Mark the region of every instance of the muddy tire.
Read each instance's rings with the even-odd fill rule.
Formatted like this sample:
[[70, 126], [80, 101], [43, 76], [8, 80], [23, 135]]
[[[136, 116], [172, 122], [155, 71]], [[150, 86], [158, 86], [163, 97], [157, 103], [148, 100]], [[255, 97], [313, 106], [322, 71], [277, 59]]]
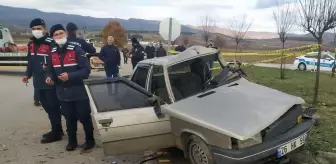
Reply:
[[305, 63], [300, 63], [298, 66], [298, 70], [302, 71], [306, 71], [307, 68]]
[[200, 138], [194, 135], [192, 135], [189, 137], [188, 148], [188, 157], [191, 163], [192, 164], [214, 164], [214, 161], [209, 149], [206, 143]]

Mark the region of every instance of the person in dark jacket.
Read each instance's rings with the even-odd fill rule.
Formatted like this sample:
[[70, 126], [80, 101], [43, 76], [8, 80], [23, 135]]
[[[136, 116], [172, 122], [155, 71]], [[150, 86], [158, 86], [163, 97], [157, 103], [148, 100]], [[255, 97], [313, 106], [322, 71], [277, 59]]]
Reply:
[[155, 50], [156, 52], [154, 45], [153, 47], [153, 43], [149, 43], [147, 47], [146, 45], [145, 52], [147, 55], [147, 59], [151, 59], [155, 57]]
[[132, 42], [132, 46], [131, 57], [133, 70], [136, 67], [137, 63], [145, 59], [144, 58], [144, 57], [146, 53], [145, 53], [144, 49], [140, 43], [138, 42], [136, 38], [132, 38], [131, 40]]
[[50, 85], [56, 87], [57, 96], [61, 104], [61, 108], [65, 115], [68, 137], [68, 143], [66, 147], [66, 151], [72, 151], [76, 149], [78, 144], [76, 135], [77, 127], [77, 118], [82, 123], [85, 133], [85, 143], [83, 149], [87, 150], [91, 149], [95, 146], [95, 142], [93, 134], [93, 124], [91, 118], [91, 109], [87, 93], [84, 85], [83, 80], [88, 78], [91, 72], [89, 63], [85, 55], [85, 52], [78, 46], [73, 45], [67, 41], [66, 33], [64, 28], [61, 24], [53, 25], [50, 30], [50, 34], [58, 45], [51, 50], [51, 54], [49, 57], [49, 69], [45, 82]]
[[166, 51], [163, 47], [162, 43], [161, 42], [159, 48], [158, 48], [156, 53], [156, 57], [160, 57], [167, 56], [167, 52]]
[[91, 44], [86, 42], [84, 39], [80, 38], [77, 37], [77, 29], [78, 31], [77, 25], [71, 22], [67, 24], [66, 29], [68, 34], [68, 38], [66, 39], [70, 42], [69, 43], [76, 45], [80, 47], [87, 53], [96, 53], [96, 51], [95, 47]]
[[119, 73], [120, 59], [121, 61], [120, 53], [119, 49], [112, 43], [114, 43], [114, 39], [112, 36], [108, 36], [107, 41], [107, 45], [103, 46], [100, 52], [99, 58], [103, 61], [104, 61], [104, 67], [106, 74], [106, 75], [108, 78], [113, 77], [118, 77]]
[[60, 105], [56, 95], [56, 91], [54, 87], [50, 86], [45, 83], [45, 76], [47, 72], [47, 66], [48, 64], [47, 59], [50, 52], [55, 43], [53, 39], [49, 37], [46, 31], [46, 26], [44, 20], [37, 18], [31, 21], [30, 26], [33, 36], [28, 44], [28, 61], [27, 68], [25, 74], [22, 79], [23, 83], [28, 83], [28, 80], [33, 76], [33, 82], [35, 93], [39, 95], [40, 101], [43, 107], [47, 113], [51, 124], [51, 131], [43, 135], [43, 140], [42, 138], [41, 143], [49, 143], [61, 140], [63, 132], [61, 122], [61, 116]]
[[185, 45], [178, 45], [175, 49], [175, 51], [182, 52], [186, 50], [187, 49], [183, 46]]
[[126, 47], [126, 45], [122, 50], [124, 60], [124, 64], [127, 64], [128, 62], [128, 58], [129, 58], [128, 54], [129, 56], [129, 51]]

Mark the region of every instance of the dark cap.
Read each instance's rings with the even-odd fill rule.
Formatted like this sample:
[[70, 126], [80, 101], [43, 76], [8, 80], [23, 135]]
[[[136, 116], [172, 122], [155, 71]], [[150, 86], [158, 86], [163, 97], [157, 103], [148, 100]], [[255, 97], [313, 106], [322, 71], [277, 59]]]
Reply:
[[131, 40], [132, 43], [138, 43], [138, 40], [137, 39], [133, 37]]
[[35, 26], [39, 26], [40, 25], [45, 26], [45, 23], [43, 19], [40, 18], [36, 18], [32, 20], [30, 24], [30, 28], [31, 28]]
[[69, 33], [70, 30], [70, 32], [78, 30], [77, 25], [74, 23], [71, 22], [67, 24], [66, 29]]
[[57, 30], [61, 30], [65, 31], [65, 28], [60, 24], [55, 24], [57, 25], [53, 25], [50, 29], [50, 36], [53, 36], [54, 32], [59, 31]]

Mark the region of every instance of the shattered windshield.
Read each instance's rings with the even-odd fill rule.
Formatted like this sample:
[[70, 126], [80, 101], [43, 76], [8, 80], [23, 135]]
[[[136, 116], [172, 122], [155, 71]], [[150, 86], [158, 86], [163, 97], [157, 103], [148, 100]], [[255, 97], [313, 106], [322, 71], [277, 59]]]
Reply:
[[168, 73], [172, 91], [174, 95], [176, 101], [180, 100], [199, 93], [209, 88], [208, 85], [213, 85], [213, 87], [216, 87], [223, 83], [232, 79], [233, 78], [240, 77], [239, 74], [232, 73], [230, 69], [222, 56], [217, 53], [215, 54], [209, 55], [193, 59], [168, 67]]

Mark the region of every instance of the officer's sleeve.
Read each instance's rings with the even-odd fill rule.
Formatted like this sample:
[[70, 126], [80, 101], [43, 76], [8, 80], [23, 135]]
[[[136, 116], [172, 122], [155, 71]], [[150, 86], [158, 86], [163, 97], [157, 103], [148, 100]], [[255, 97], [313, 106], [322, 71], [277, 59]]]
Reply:
[[69, 80], [81, 80], [88, 79], [91, 72], [89, 62], [86, 57], [85, 54], [85, 53], [80, 47], [76, 47], [75, 52], [76, 52], [76, 56], [78, 69], [76, 71], [72, 72], [68, 72]]
[[82, 45], [82, 49], [87, 53], [96, 53], [96, 49], [95, 48], [92, 44], [88, 43], [83, 39], [80, 39], [80, 44]]
[[47, 63], [47, 70], [45, 74], [46, 77], [45, 78], [49, 77], [55, 82], [56, 82], [58, 78], [57, 79], [56, 73], [52, 64], [51, 65], [52, 61], [52, 57], [51, 52], [48, 56], [47, 61], [48, 65]]
[[25, 76], [31, 77], [32, 75], [32, 61], [30, 51], [30, 43], [32, 42], [29, 42], [27, 46], [28, 46], [27, 60], [27, 64], [25, 74]]

